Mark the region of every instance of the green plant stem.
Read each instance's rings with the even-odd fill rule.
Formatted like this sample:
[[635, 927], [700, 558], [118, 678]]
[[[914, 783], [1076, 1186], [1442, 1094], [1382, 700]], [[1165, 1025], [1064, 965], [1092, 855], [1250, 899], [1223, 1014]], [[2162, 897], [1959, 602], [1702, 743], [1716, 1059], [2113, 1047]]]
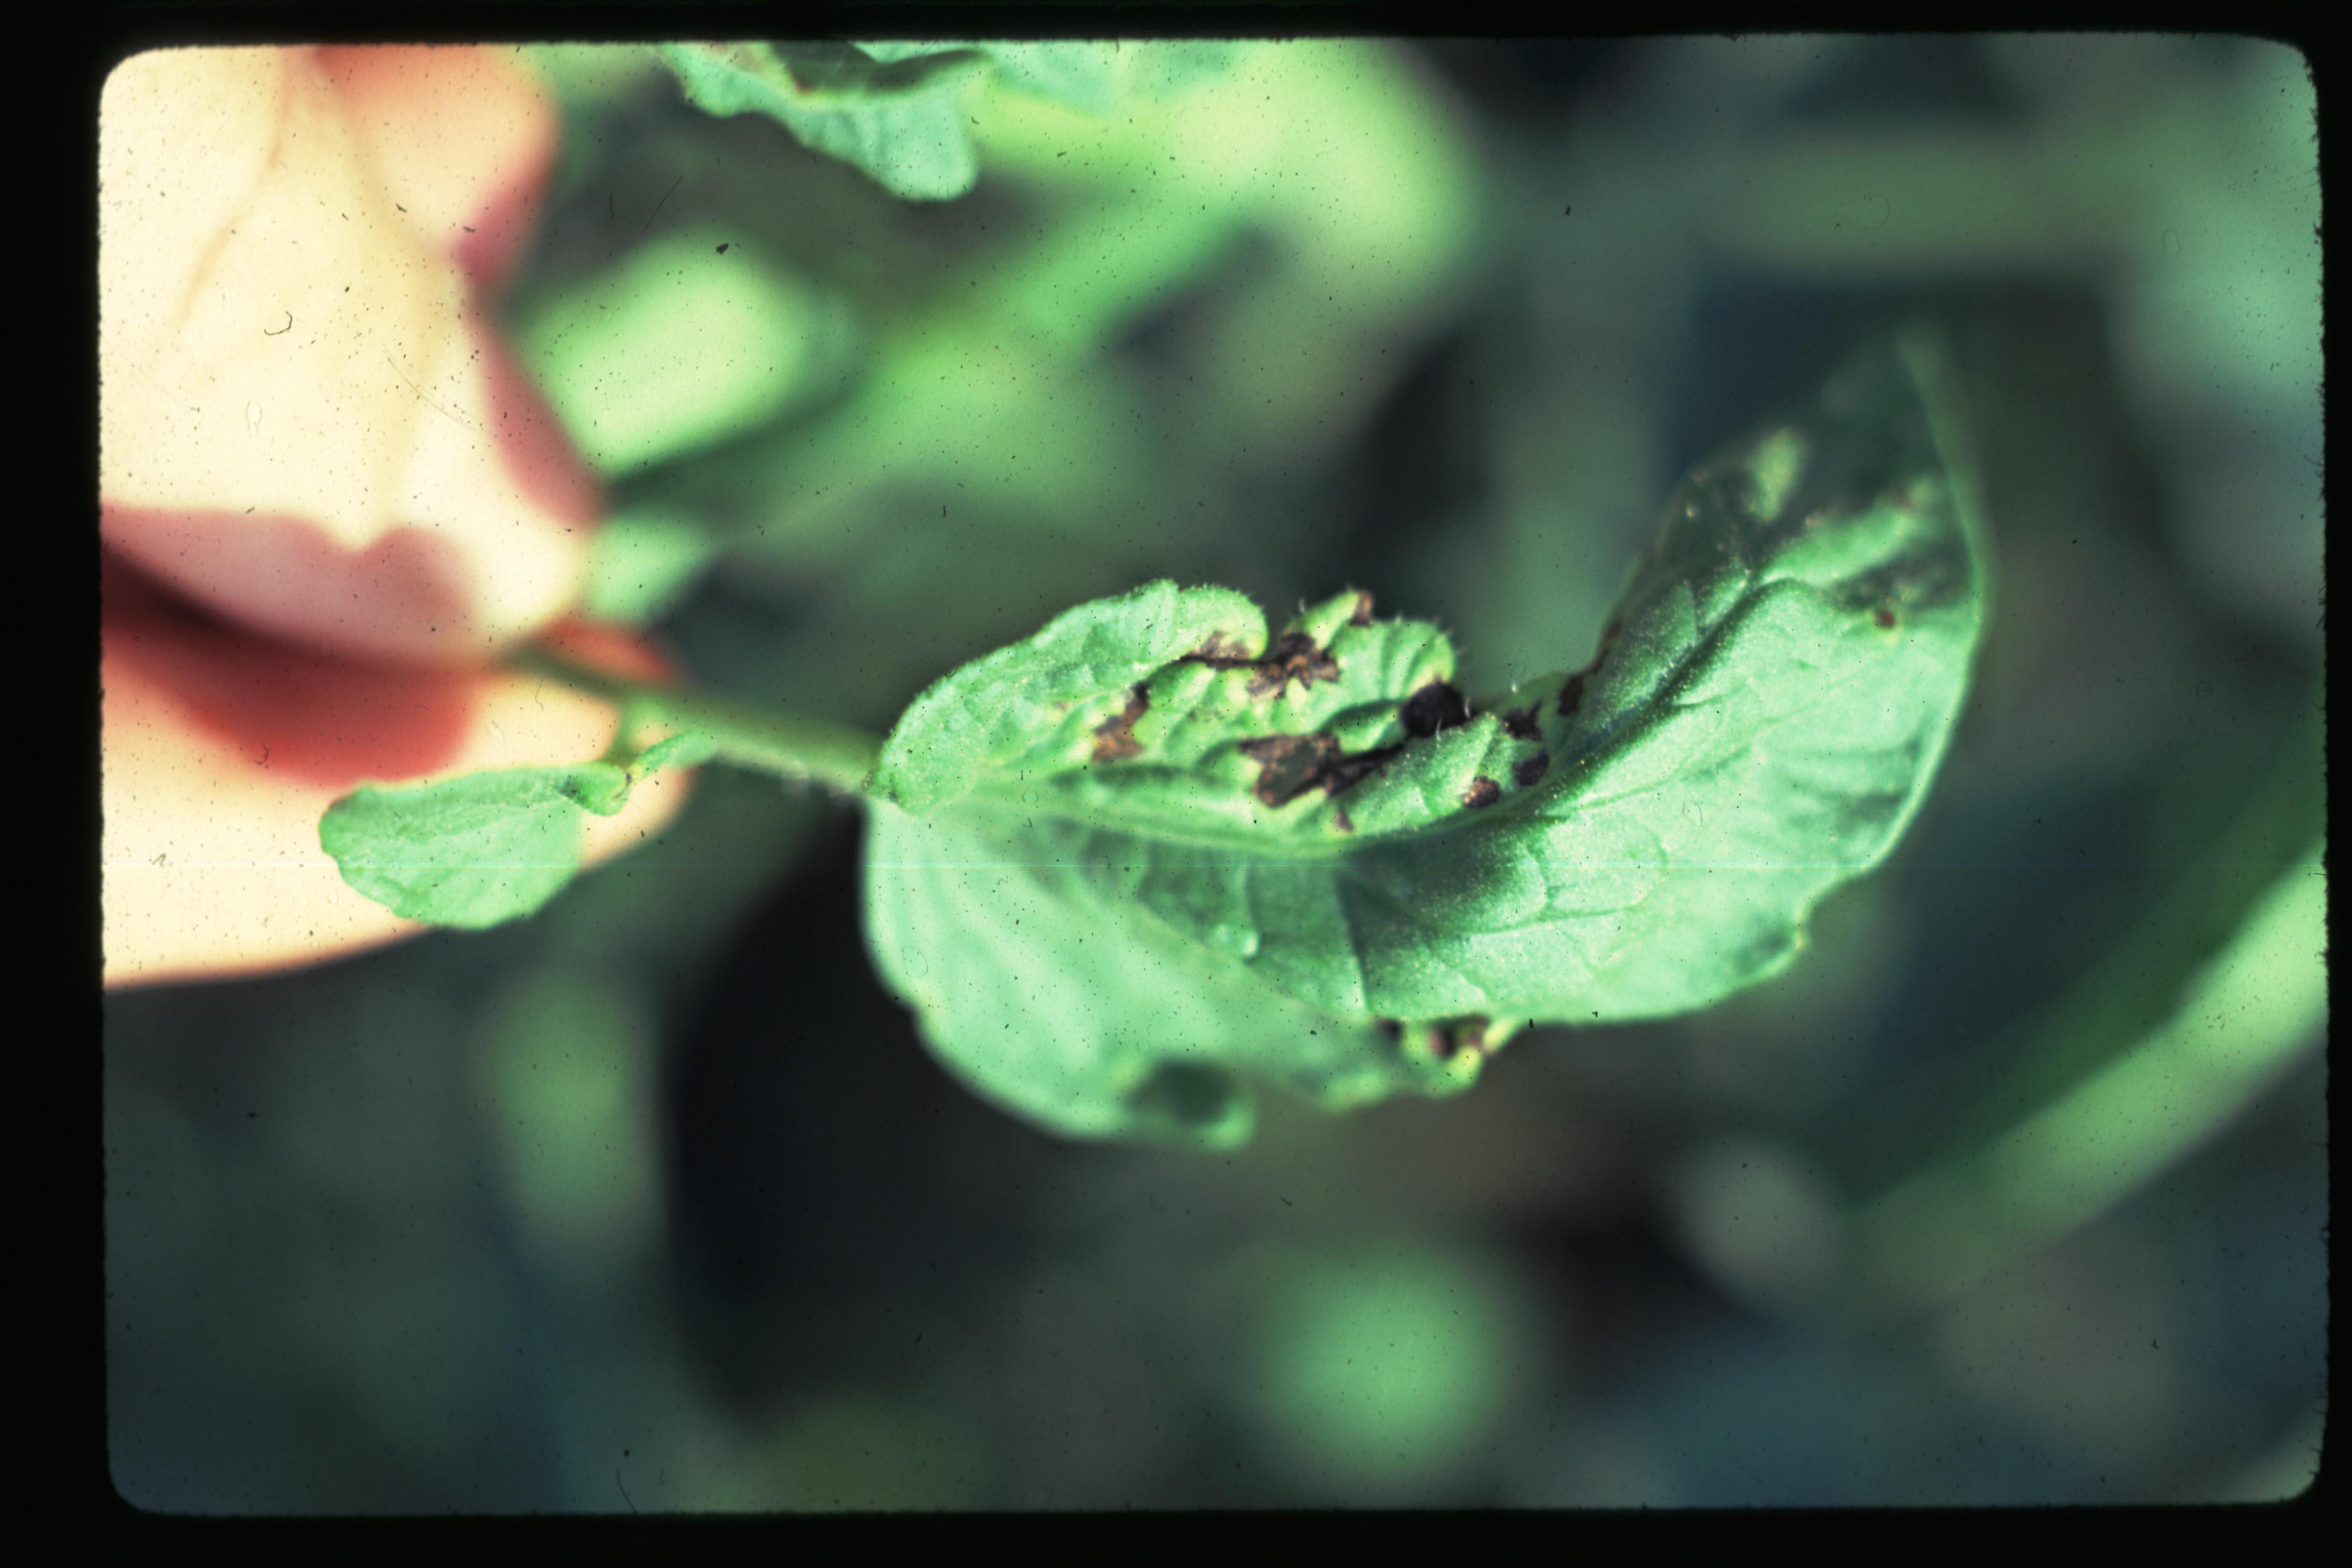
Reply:
[[778, 713], [757, 706], [689, 690], [630, 680], [584, 665], [544, 648], [534, 648], [515, 658], [513, 667], [615, 703], [622, 709], [624, 738], [649, 725], [703, 732], [717, 744], [716, 759], [784, 778], [814, 782], [845, 794], [859, 795], [882, 742], [877, 738], [854, 728]]

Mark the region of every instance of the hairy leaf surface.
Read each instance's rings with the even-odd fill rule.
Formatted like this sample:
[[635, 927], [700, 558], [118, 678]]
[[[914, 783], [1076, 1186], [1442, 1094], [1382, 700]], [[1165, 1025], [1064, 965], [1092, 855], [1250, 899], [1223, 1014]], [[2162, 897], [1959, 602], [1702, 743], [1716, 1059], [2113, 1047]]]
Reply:
[[1684, 481], [1590, 662], [1475, 701], [1460, 693], [1451, 640], [1427, 623], [1374, 619], [1368, 595], [1341, 594], [1272, 635], [1254, 605], [1227, 590], [1159, 584], [1069, 611], [1029, 639], [956, 670], [908, 707], [869, 778], [868, 933], [878, 964], [943, 1058], [982, 1089], [1049, 1125], [1092, 1135], [1165, 1126], [1148, 1103], [1176, 1063], [1226, 1136], [1240, 1123], [1233, 1068], [1292, 1083], [1330, 1102], [1459, 1087], [1511, 1029], [1531, 1021], [1638, 1020], [1704, 1007], [1783, 968], [1821, 897], [1881, 861], [1914, 813], [1946, 747], [1980, 626], [1983, 563], [1933, 347], [1910, 340], [1858, 360], [1801, 416], [1729, 449]]

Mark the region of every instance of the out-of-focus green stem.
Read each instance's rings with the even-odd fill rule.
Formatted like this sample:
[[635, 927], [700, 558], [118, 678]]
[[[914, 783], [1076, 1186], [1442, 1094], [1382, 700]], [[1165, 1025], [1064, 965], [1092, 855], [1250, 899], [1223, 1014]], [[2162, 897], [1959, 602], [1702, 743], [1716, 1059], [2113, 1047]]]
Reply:
[[1855, 1258], [1865, 1286], [1908, 1308], [1948, 1300], [2024, 1251], [2085, 1224], [2215, 1132], [2319, 1042], [2326, 1020], [2324, 846], [2315, 846], [2266, 894], [2235, 940], [2200, 973], [2173, 1016], [2120, 1057], [1970, 1156], [1928, 1171], [1870, 1203], [1857, 1214]]
[[635, 744], [630, 733], [649, 727], [701, 732], [716, 742], [716, 759], [787, 778], [813, 781], [846, 794], [859, 794], [881, 744], [869, 733], [845, 726], [793, 716], [699, 692], [635, 681], [596, 669], [545, 648], [533, 648], [511, 660], [513, 667], [616, 703], [624, 710], [624, 741]]
[[2115, 950], [2020, 1035], [2021, 1045], [1988, 1050], [1987, 1058], [2013, 1064], [1980, 1094], [1942, 1098], [1938, 1131], [1912, 1139], [1910, 1169], [1858, 1183], [1848, 1260], [1857, 1293], [1905, 1311], [1948, 1300], [2030, 1249], [2091, 1221], [2216, 1132], [2323, 1040], [2327, 1002], [2325, 964], [2324, 683], [2279, 750], [2267, 781], [2206, 860], [2185, 873]]

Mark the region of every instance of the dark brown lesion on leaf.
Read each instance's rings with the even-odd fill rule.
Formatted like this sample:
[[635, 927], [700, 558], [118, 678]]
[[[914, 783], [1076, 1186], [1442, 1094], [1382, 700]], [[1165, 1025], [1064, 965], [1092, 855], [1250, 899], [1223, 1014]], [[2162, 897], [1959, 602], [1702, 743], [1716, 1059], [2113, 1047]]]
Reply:
[[1318, 679], [1335, 682], [1340, 677], [1338, 662], [1306, 632], [1294, 630], [1280, 634], [1246, 687], [1250, 697], [1279, 696], [1294, 678], [1306, 686]]
[[1513, 767], [1514, 784], [1523, 788], [1533, 784], [1543, 777], [1549, 767], [1549, 756], [1545, 752], [1538, 752], [1517, 762]]
[[1384, 1043], [1393, 1046], [1402, 1040], [1402, 1025], [1397, 1018], [1381, 1017], [1373, 1020], [1373, 1026]]
[[1360, 627], [1370, 626], [1372, 622], [1373, 598], [1370, 592], [1358, 591], [1349, 624]]
[[1132, 725], [1148, 709], [1148, 695], [1144, 687], [1139, 684], [1131, 688], [1127, 704], [1121, 711], [1105, 720], [1095, 728], [1092, 760], [1098, 763], [1119, 760], [1139, 754], [1141, 748], [1132, 734]]
[[1482, 1016], [1433, 1023], [1429, 1026], [1428, 1042], [1433, 1054], [1440, 1060], [1450, 1060], [1458, 1054], [1483, 1055], [1489, 1020]]
[[1390, 747], [1352, 753], [1342, 751], [1336, 737], [1326, 731], [1309, 735], [1271, 735], [1240, 742], [1239, 751], [1261, 763], [1261, 773], [1253, 790], [1257, 798], [1270, 806], [1280, 807], [1311, 788], [1321, 787], [1328, 796], [1337, 796], [1397, 754], [1402, 747]]
[[1295, 629], [1283, 632], [1262, 657], [1250, 655], [1242, 644], [1218, 634], [1180, 661], [1202, 664], [1216, 669], [1251, 668], [1254, 672], [1245, 689], [1250, 697], [1279, 696], [1293, 679], [1307, 686], [1318, 679], [1336, 682], [1339, 678], [1339, 662], [1307, 633]]
[[1240, 639], [1223, 633], [1214, 633], [1199, 647], [1178, 661], [1196, 663], [1221, 669], [1252, 667], [1258, 663], [1258, 657]]
[[1263, 765], [1253, 793], [1269, 806], [1281, 806], [1318, 782], [1323, 771], [1338, 759], [1339, 750], [1336, 738], [1328, 734], [1303, 735], [1275, 735], [1246, 741], [1240, 744], [1242, 752]]
[[1560, 717], [1571, 716], [1580, 704], [1589, 678], [1598, 670], [1622, 630], [1622, 621], [1613, 618], [1603, 630], [1592, 658], [1581, 668], [1570, 674], [1564, 681], [1557, 699], [1556, 710]]
[[1507, 710], [1501, 716], [1502, 726], [1506, 733], [1514, 739], [1531, 740], [1539, 738], [1536, 704], [1529, 704], [1522, 707]]
[[1409, 735], [1422, 739], [1468, 721], [1469, 709], [1460, 691], [1446, 681], [1434, 679], [1412, 693], [1399, 708], [1399, 721]]
[[1494, 779], [1480, 775], [1474, 778], [1460, 798], [1466, 807], [1482, 807], [1493, 805], [1501, 798], [1502, 790]]

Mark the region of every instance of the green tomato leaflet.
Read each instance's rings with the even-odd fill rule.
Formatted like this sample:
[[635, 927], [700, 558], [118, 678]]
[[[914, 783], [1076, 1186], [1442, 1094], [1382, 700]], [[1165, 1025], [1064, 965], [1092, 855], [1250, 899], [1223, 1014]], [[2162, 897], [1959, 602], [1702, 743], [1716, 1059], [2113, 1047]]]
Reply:
[[[1957, 715], [1981, 625], [1983, 559], [1936, 348], [1912, 337], [1857, 362], [1808, 411], [1705, 464], [1672, 498], [1657, 546], [1634, 568], [1601, 647], [1586, 664], [1479, 701], [1461, 695], [1451, 641], [1426, 622], [1375, 620], [1366, 595], [1338, 595], [1272, 634], [1254, 604], [1226, 590], [1158, 584], [1066, 612], [1030, 639], [965, 666], [915, 700], [887, 741], [870, 779], [867, 931], [877, 963], [944, 1060], [983, 1091], [1070, 1132], [1243, 1136], [1241, 1075], [1287, 1083], [1330, 1105], [1459, 1088], [1509, 1032], [1533, 1022], [1624, 1021], [1699, 1009], [1781, 970], [1820, 897], [1883, 860], [1922, 799]], [[1168, 1125], [1166, 1074], [1181, 1070], [1197, 1121]]]

